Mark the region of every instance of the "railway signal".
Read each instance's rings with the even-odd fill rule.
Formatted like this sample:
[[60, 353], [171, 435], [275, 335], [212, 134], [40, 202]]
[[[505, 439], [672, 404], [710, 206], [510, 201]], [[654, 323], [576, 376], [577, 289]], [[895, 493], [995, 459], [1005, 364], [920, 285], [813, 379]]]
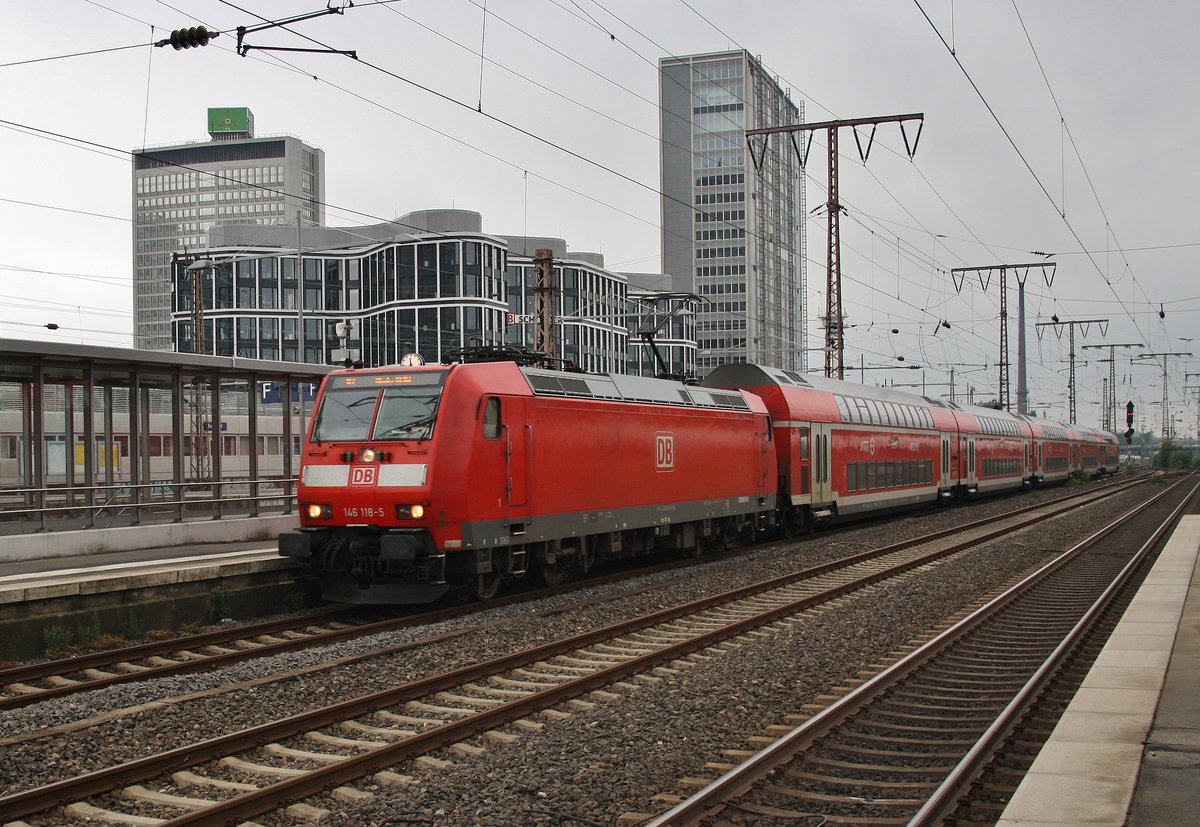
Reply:
[[1127, 428], [1125, 432], [1125, 436], [1127, 444], [1131, 444], [1134, 433], [1133, 423], [1134, 421], [1134, 404], [1131, 400], [1127, 402], [1126, 410]]

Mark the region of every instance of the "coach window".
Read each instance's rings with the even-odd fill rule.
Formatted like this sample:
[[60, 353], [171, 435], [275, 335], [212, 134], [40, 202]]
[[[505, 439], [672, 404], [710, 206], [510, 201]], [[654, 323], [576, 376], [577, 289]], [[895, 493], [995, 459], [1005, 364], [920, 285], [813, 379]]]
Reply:
[[501, 434], [500, 415], [500, 402], [498, 398], [490, 397], [487, 400], [484, 412], [483, 423], [483, 435], [485, 439], [493, 440], [499, 439]]
[[849, 407], [844, 397], [840, 395], [835, 397], [839, 412], [843, 421], [848, 422], [852, 420]]
[[858, 490], [857, 463], [853, 462], [849, 462], [847, 468], [848, 491], [852, 492]]
[[802, 427], [800, 430], [800, 457], [801, 461], [805, 461], [809, 460], [809, 437], [810, 429], [806, 427]]

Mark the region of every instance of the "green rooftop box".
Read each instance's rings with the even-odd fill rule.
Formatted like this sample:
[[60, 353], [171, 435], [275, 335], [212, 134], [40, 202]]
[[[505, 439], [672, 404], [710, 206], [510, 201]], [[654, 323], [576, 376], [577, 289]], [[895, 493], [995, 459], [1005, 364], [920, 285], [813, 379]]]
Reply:
[[253, 115], [247, 107], [218, 107], [208, 109], [208, 132], [214, 137], [219, 134], [232, 133], [237, 133], [253, 137]]

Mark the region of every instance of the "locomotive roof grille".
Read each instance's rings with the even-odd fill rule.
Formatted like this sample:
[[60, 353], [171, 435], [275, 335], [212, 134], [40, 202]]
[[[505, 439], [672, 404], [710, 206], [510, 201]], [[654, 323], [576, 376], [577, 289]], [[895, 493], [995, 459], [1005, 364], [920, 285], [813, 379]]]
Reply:
[[750, 410], [742, 394], [716, 391], [697, 387], [684, 387], [677, 384], [660, 380], [626, 375], [596, 376], [564, 376], [553, 373], [525, 369], [524, 373], [534, 393], [540, 395], [603, 399], [617, 401], [657, 404], [685, 405], [694, 407]]
[[781, 370], [780, 374], [790, 380], [792, 384], [807, 387], [811, 387], [811, 384], [798, 372], [787, 370]]
[[711, 397], [712, 403], [720, 407], [735, 408], [745, 409], [747, 407], [743, 399], [740, 395], [728, 394], [724, 394], [708, 391]]

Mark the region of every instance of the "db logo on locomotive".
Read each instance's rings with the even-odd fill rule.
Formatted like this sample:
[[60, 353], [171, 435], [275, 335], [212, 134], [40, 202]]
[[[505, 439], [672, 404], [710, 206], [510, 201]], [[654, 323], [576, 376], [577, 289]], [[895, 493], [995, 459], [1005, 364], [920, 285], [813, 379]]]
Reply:
[[376, 485], [378, 469], [378, 466], [358, 466], [351, 469], [350, 485], [371, 486]]
[[674, 469], [674, 437], [673, 433], [667, 432], [659, 432], [655, 434], [656, 448], [656, 469], [663, 471], [670, 471]]

